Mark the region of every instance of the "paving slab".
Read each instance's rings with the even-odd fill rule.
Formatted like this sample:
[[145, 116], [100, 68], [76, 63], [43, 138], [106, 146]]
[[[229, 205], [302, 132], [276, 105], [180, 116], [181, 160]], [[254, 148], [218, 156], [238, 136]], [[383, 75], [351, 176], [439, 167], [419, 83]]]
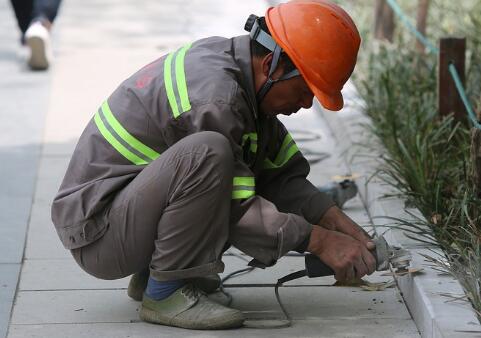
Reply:
[[[296, 321], [293, 327], [275, 330], [263, 329], [251, 329], [245, 328], [234, 330], [208, 331], [196, 331], [167, 327], [161, 327], [146, 323], [117, 323], [113, 325], [109, 323], [83, 324], [54, 324], [32, 325], [11, 325], [9, 338], [42, 338], [46, 337], [53, 338], [65, 338], [65, 332], [73, 332], [77, 338], [89, 338], [93, 337], [114, 338], [155, 337], [190, 337], [209, 338], [238, 337], [242, 338], [255, 337], [275, 338], [280, 337], [290, 338], [294, 337], [343, 338], [349, 337], [364, 338], [379, 337], [404, 338], [419, 337], [417, 330], [410, 325], [410, 320], [386, 319], [344, 319], [342, 326], [338, 326], [338, 320], [320, 319], [318, 320], [304, 320]], [[465, 336], [460, 334], [460, 338]]]
[[[102, 280], [94, 277], [88, 274], [83, 270], [79, 266], [71, 256], [64, 259], [49, 259], [25, 260], [22, 270], [22, 277], [18, 289], [21, 291], [40, 291], [71, 290], [116, 289], [127, 289], [129, 278], [125, 278], [116, 280]], [[51, 277], [56, 275], [56, 279]]]
[[0, 156], [2, 160], [0, 166], [0, 337], [4, 337], [7, 332], [11, 309], [19, 274], [25, 243], [25, 239], [30, 213], [42, 141], [43, 126], [49, 98], [50, 73], [31, 72], [27, 69], [23, 51], [20, 45], [20, 36], [9, 1], [1, 0], [0, 5]]
[[[127, 323], [138, 320], [138, 307], [140, 303], [129, 299], [126, 295], [125, 290], [64, 290], [62, 291], [20, 291], [17, 295], [16, 303], [11, 320], [11, 324], [23, 324], [76, 323]], [[293, 319], [338, 319], [340, 323], [347, 319], [358, 319], [362, 318], [379, 319], [385, 318], [396, 319], [411, 319], [410, 315], [405, 308], [398, 305], [402, 302], [401, 297], [391, 290], [373, 293], [354, 288], [322, 287], [282, 287], [279, 291], [282, 300]], [[262, 314], [271, 317], [274, 313], [274, 318], [283, 319], [274, 292], [273, 288], [259, 287], [227, 288], [233, 298], [233, 307], [254, 315]]]
[[15, 294], [19, 275], [21, 266], [20, 264], [0, 264], [0, 337], [6, 336], [11, 311], [13, 304]]
[[[129, 281], [129, 277], [117, 280], [101, 280], [89, 275], [83, 270], [78, 265], [71, 256], [66, 256], [65, 259], [28, 259], [24, 261], [22, 272], [22, 278], [19, 285], [19, 291], [44, 291], [67, 290], [120, 289], [126, 289]], [[256, 269], [249, 273], [234, 277], [225, 282], [225, 286], [256, 286], [261, 285], [270, 286], [276, 283], [278, 279], [290, 273], [304, 269], [304, 257], [283, 257], [275, 266], [265, 269]], [[303, 278], [288, 282], [284, 285], [313, 286], [330, 286], [334, 284], [336, 280], [331, 276], [313, 279]], [[246, 262], [236, 257], [230, 256], [225, 256], [223, 260], [226, 266], [225, 271], [221, 275], [221, 278], [237, 270], [247, 267]], [[364, 280], [374, 283], [387, 282], [393, 279], [388, 276], [384, 276], [380, 273], [376, 273], [372, 275], [365, 277]]]

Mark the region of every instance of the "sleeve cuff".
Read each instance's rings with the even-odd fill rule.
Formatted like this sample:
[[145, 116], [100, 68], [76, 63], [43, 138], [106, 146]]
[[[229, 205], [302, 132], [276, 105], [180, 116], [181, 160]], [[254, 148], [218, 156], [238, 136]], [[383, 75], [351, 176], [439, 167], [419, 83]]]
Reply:
[[303, 211], [304, 218], [311, 224], [319, 224], [320, 220], [327, 210], [333, 206], [335, 206], [335, 202], [326, 194], [317, 190], [315, 193], [313, 193], [304, 206]]
[[310, 238], [311, 233], [310, 232], [307, 236], [294, 250], [295, 251], [302, 254], [306, 252], [309, 244]]

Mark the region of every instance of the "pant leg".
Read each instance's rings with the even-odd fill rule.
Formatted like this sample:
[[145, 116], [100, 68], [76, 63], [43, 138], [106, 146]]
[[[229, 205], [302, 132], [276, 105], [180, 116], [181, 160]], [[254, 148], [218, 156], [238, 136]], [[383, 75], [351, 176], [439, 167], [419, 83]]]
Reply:
[[34, 0], [11, 0], [11, 3], [14, 10], [18, 25], [23, 35], [27, 29], [32, 19], [33, 3]]
[[233, 169], [233, 156], [228, 140], [220, 134], [212, 132], [201, 132], [187, 137], [172, 146], [158, 158], [143, 169], [139, 175], [115, 197], [108, 215], [109, 226], [104, 236], [95, 242], [82, 248], [71, 251], [79, 264], [89, 273], [102, 279], [115, 279], [125, 277], [150, 265], [151, 276], [158, 280], [170, 280], [196, 277], [223, 271], [224, 266], [221, 260], [222, 250], [228, 238]]
[[46, 19], [52, 23], [55, 19], [57, 15], [61, 0], [34, 0], [33, 7], [32, 18], [39, 19]]

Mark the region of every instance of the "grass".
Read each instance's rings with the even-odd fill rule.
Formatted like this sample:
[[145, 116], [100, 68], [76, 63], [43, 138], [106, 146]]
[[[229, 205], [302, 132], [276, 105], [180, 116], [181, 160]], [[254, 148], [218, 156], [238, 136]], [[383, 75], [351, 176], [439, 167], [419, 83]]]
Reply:
[[[471, 130], [467, 122], [457, 122], [450, 116], [439, 118], [437, 111], [437, 56], [428, 54], [420, 54], [414, 50], [414, 44], [407, 33], [399, 32], [403, 27], [399, 26], [395, 43], [391, 45], [369, 41], [364, 46], [364, 53], [360, 55], [360, 61], [355, 82], [364, 101], [367, 115], [371, 118], [370, 132], [383, 144], [382, 148], [370, 145], [378, 151], [379, 167], [377, 176], [395, 188], [408, 204], [417, 207], [423, 216], [397, 221], [397, 226], [405, 230], [407, 236], [428, 243], [436, 242], [443, 250], [445, 256], [433, 259], [460, 281], [481, 322], [481, 201], [471, 175], [472, 165], [470, 156]], [[467, 84], [468, 94], [474, 106], [479, 108], [481, 90], [481, 4], [472, 1], [463, 2], [463, 6], [446, 1], [436, 0], [431, 15], [440, 18], [439, 26], [428, 30], [434, 36], [443, 36], [447, 31], [460, 32], [468, 37]]]

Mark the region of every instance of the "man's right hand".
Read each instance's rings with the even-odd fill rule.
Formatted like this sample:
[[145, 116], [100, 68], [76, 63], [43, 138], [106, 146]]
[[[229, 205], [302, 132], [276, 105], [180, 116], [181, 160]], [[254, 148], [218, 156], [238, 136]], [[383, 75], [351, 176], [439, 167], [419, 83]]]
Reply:
[[326, 264], [334, 270], [336, 280], [341, 281], [348, 281], [354, 279], [355, 277], [360, 278], [367, 274], [372, 274], [376, 268], [376, 260], [363, 243], [349, 236], [339, 232], [325, 229], [319, 226], [313, 226], [307, 250], [316, 255]]

